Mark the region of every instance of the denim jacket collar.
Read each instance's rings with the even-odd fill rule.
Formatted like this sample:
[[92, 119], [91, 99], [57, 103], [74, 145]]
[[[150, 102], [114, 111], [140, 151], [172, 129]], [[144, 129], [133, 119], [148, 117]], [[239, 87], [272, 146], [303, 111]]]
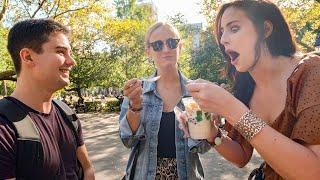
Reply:
[[[188, 78], [187, 78], [182, 74], [181, 73], [179, 70], [178, 72], [181, 86], [182, 90], [181, 88], [182, 93], [182, 97], [189, 96], [189, 94], [185, 86], [187, 84]], [[145, 82], [147, 81], [143, 82], [143, 94], [153, 91], [155, 91], [156, 87], [156, 82]], [[148, 77], [151, 78], [157, 76], [157, 72], [155, 72], [152, 76]]]

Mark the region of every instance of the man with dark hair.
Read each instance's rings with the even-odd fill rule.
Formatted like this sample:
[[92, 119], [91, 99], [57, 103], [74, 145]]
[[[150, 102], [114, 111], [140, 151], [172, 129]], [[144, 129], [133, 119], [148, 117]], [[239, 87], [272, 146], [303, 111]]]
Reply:
[[[17, 80], [16, 87], [11, 96], [4, 98], [5, 102], [0, 103], [0, 179], [20, 178], [27, 179], [94, 179], [94, 171], [87, 152], [83, 139], [81, 125], [75, 114], [66, 112], [70, 110], [67, 106], [61, 105], [52, 99], [53, 93], [69, 84], [69, 73], [72, 67], [76, 64], [74, 60], [71, 56], [71, 49], [68, 37], [69, 30], [62, 25], [52, 20], [44, 19], [33, 19], [19, 22], [13, 26], [8, 35], [8, 50], [12, 58], [17, 74]], [[17, 108], [13, 112], [9, 113], [13, 108], [9, 109], [12, 105]], [[26, 113], [22, 118], [18, 117], [21, 113]]]

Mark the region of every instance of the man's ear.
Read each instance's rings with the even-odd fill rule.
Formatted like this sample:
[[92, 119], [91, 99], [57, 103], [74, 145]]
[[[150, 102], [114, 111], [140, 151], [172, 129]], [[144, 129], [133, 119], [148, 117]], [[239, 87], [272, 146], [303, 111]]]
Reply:
[[31, 52], [29, 51], [32, 51], [28, 48], [24, 48], [20, 50], [20, 59], [23, 61], [33, 61], [31, 56]]
[[269, 21], [265, 21], [264, 24], [264, 38], [266, 39], [272, 34], [273, 30], [273, 24]]
[[20, 54], [21, 64], [24, 63], [30, 65], [34, 65], [34, 63], [32, 57], [33, 51], [31, 49], [27, 48], [24, 48], [20, 50]]

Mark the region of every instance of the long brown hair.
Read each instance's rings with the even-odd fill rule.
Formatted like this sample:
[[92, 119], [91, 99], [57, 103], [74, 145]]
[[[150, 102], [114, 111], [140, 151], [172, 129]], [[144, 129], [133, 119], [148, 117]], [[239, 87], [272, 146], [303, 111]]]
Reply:
[[[226, 9], [232, 7], [243, 11], [252, 22], [253, 23], [258, 34], [258, 39], [256, 43], [255, 50], [255, 57], [257, 61], [260, 57], [261, 53], [261, 43], [265, 42], [269, 51], [272, 56], [281, 56], [291, 57], [295, 54], [296, 50], [296, 45], [293, 39], [288, 25], [286, 21], [279, 8], [274, 4], [268, 1], [264, 0], [239, 0], [228, 3], [222, 5], [219, 10], [216, 18], [215, 27], [216, 39], [220, 49], [226, 60], [226, 64], [227, 74], [230, 79], [234, 83], [233, 88], [234, 95], [245, 104], [248, 106], [252, 96], [255, 87], [255, 83], [249, 72], [238, 72], [235, 68], [230, 62], [230, 58], [225, 52], [225, 47], [220, 43], [221, 37], [221, 20], [222, 16]], [[264, 35], [265, 33], [264, 22], [269, 21], [273, 26], [273, 30], [269, 37], [265, 38]]]

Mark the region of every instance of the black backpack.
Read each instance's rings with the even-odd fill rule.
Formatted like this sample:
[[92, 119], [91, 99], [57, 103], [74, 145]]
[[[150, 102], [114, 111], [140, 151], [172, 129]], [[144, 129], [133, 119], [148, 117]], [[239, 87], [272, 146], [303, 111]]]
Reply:
[[[11, 123], [14, 128], [17, 139], [16, 177], [18, 179], [34, 179], [34, 175], [30, 173], [35, 170], [40, 170], [43, 165], [43, 151], [39, 133], [37, 128], [30, 117], [20, 106], [9, 100], [5, 98], [0, 100], [0, 115], [4, 116]], [[76, 142], [79, 142], [79, 138], [77, 134], [79, 120], [75, 113], [68, 105], [63, 102], [59, 100], [53, 100], [53, 104], [58, 108], [64, 120], [68, 126], [72, 131], [76, 139]], [[77, 174], [79, 179], [83, 179], [83, 170], [79, 161], [78, 160], [79, 168], [77, 170]], [[64, 171], [64, 167], [57, 172], [56, 177], [52, 177], [57, 180], [62, 171]], [[62, 158], [61, 163], [60, 167], [63, 167]]]

